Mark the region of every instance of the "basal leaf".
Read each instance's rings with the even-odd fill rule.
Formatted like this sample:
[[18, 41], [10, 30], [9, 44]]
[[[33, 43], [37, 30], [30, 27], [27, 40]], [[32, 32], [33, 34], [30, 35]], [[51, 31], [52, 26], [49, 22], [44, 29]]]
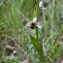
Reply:
[[38, 53], [42, 59], [42, 62], [45, 63], [46, 63], [45, 60], [42, 47], [38, 41], [37, 42], [37, 38], [36, 40], [33, 36], [30, 35], [30, 38], [32, 42]]

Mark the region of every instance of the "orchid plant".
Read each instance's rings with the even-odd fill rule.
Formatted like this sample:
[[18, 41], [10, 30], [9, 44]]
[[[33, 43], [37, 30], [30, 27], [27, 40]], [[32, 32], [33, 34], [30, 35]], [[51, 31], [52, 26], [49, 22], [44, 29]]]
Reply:
[[[42, 8], [42, 6], [43, 2], [41, 0], [41, 3], [40, 1], [38, 5], [38, 2], [36, 7], [35, 5], [36, 8], [34, 10], [35, 14], [34, 15], [38, 17], [34, 17], [33, 20], [27, 23], [26, 26], [30, 26], [31, 29], [34, 29], [36, 26], [36, 38], [34, 38], [30, 33], [30, 37], [31, 41], [36, 49], [40, 57], [39, 59], [41, 62], [42, 63], [46, 63], [45, 58], [44, 56], [42, 47], [40, 43], [39, 44], [38, 35], [38, 28], [42, 29], [41, 28], [43, 27], [39, 24], [41, 23], [38, 23], [38, 20], [39, 8], [42, 10], [45, 10], [47, 8]], [[40, 59], [41, 57], [41, 61]]]

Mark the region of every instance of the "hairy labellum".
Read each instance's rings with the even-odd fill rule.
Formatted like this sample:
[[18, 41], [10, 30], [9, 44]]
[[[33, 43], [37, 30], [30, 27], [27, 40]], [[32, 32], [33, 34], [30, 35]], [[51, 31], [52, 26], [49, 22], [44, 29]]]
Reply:
[[35, 28], [35, 24], [33, 22], [31, 25], [31, 29], [34, 29]]

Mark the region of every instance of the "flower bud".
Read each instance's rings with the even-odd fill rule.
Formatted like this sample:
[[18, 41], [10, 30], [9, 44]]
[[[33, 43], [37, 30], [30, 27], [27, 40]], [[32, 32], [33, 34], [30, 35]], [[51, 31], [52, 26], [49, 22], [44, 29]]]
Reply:
[[41, 8], [43, 3], [42, 0], [39, 4], [40, 9]]

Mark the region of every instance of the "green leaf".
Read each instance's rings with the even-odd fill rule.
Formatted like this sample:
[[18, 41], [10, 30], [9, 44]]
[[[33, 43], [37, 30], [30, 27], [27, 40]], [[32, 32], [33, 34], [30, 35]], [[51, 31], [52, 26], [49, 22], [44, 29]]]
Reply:
[[42, 63], [46, 63], [44, 56], [42, 47], [38, 41], [36, 41], [38, 40], [34, 38], [34, 37], [30, 35], [30, 38], [33, 44], [37, 51], [37, 52], [40, 56], [42, 60]]

